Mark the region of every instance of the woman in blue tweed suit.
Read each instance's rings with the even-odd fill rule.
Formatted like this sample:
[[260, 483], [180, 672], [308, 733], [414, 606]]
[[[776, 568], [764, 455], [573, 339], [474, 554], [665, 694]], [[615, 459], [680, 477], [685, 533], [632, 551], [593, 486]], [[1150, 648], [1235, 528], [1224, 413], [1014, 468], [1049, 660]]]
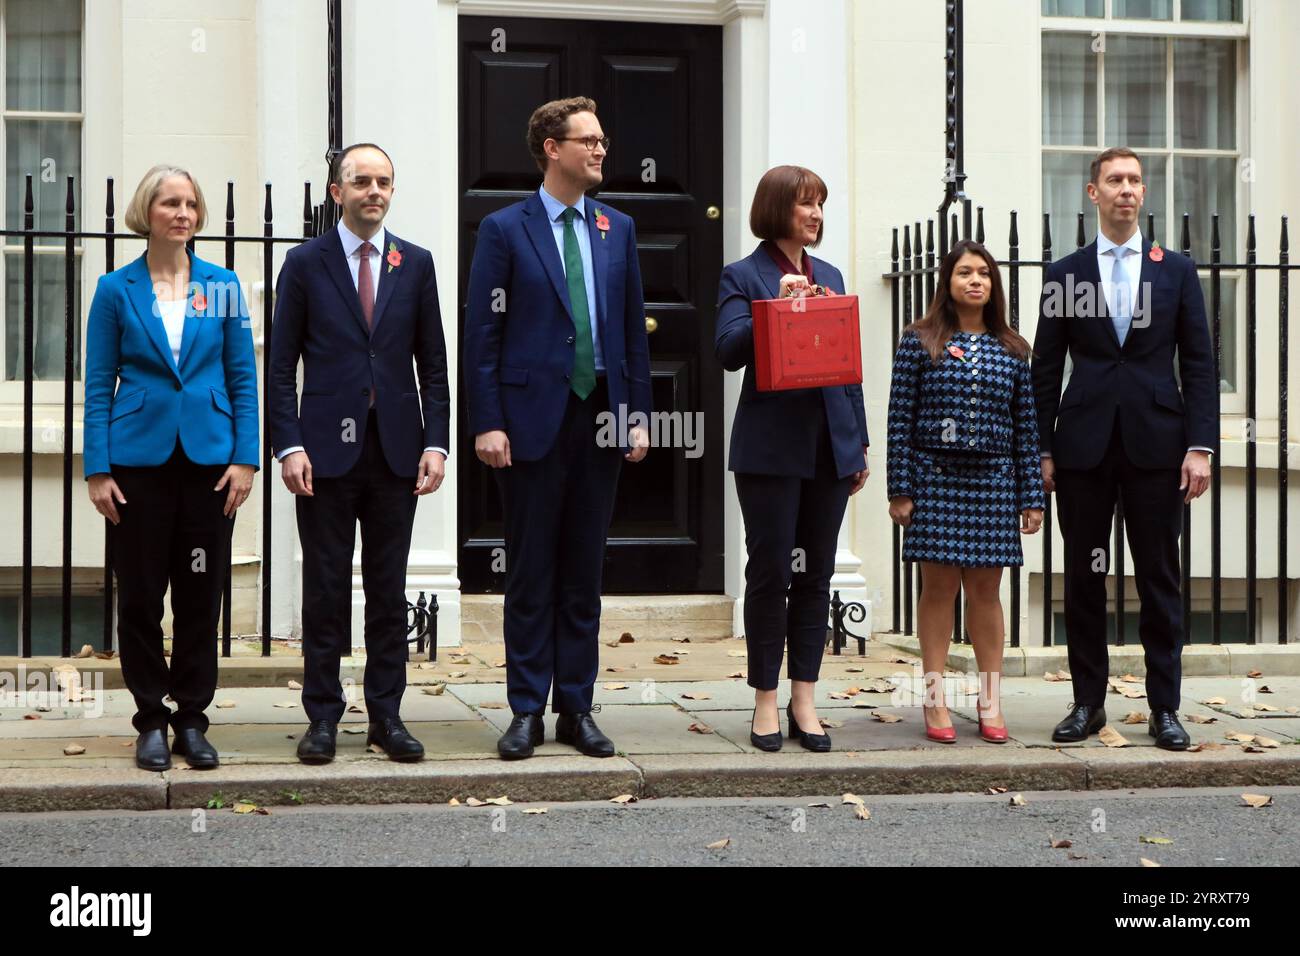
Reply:
[[1032, 347], [1006, 323], [1003, 289], [996, 262], [981, 244], [963, 239], [942, 260], [935, 297], [924, 317], [903, 331], [894, 363], [888, 415], [887, 487], [891, 519], [905, 529], [903, 560], [920, 562], [922, 583], [917, 617], [926, 687], [926, 736], [933, 741], [953, 743], [956, 733], [944, 703], [942, 678], [952, 631], [954, 599], [963, 586], [968, 600], [966, 618], [981, 678], [979, 731], [984, 740], [1003, 744], [1008, 738], [998, 699], [1004, 636], [999, 591], [1003, 567], [1023, 564], [1019, 534], [1034, 534], [1041, 524], [1044, 503], [1036, 417], [1029, 363]]
[[[145, 254], [99, 280], [87, 322], [84, 427], [84, 468], [92, 504], [112, 524], [113, 566], [118, 582], [118, 645], [124, 682], [135, 698], [136, 762], [142, 770], [168, 770], [167, 724], [175, 730], [173, 750], [195, 768], [217, 767], [219, 755], [204, 737], [208, 724], [204, 711], [214, 696], [217, 678], [216, 630], [235, 514], [250, 492], [260, 453], [256, 367], [248, 314], [236, 275], [190, 253], [186, 244], [206, 221], [206, 205], [196, 180], [184, 169], [159, 164], [146, 173], [126, 210], [126, 226], [148, 240]], [[170, 669], [164, 655], [161, 620], [169, 583], [174, 623]], [[172, 714], [163, 699], [169, 695], [178, 707]]]

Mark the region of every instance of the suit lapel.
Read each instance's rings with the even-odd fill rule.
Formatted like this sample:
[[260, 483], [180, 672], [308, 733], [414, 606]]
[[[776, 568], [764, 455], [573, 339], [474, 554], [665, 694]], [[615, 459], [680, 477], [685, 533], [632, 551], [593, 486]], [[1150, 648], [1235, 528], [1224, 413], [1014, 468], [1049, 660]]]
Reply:
[[568, 295], [562, 263], [559, 256], [551, 226], [540, 197], [534, 192], [525, 203], [524, 228], [539, 257], [555, 291], [571, 321], [573, 317]]
[[594, 271], [597, 305], [597, 320], [603, 336], [606, 313], [606, 296], [608, 259], [607, 240], [604, 233], [597, 228], [595, 206], [588, 198], [584, 197], [587, 227]]
[[[191, 285], [186, 291], [186, 305], [184, 325], [178, 365], [178, 369], [183, 368], [194, 343], [201, 326], [201, 321], [215, 315], [215, 292], [209, 287], [211, 275], [206, 264], [190, 253], [190, 267]], [[193, 306], [195, 292], [201, 293], [205, 299], [205, 308], [196, 313]]]
[[145, 255], [141, 255], [128, 269], [127, 277], [127, 292], [138, 318], [157, 350], [165, 366], [172, 370], [179, 380], [179, 376], [161, 316], [156, 309], [156, 302]]
[[[1111, 318], [1105, 295], [1105, 290], [1098, 260], [1097, 242], [1094, 241], [1076, 252], [1078, 258], [1075, 273], [1081, 283], [1083, 289], [1092, 289], [1095, 294], [1095, 314], [1103, 328], [1103, 332], [1116, 349], [1120, 350], [1120, 343]], [[1078, 296], [1080, 289], [1075, 289], [1073, 295]]]
[[[407, 267], [404, 261], [393, 267], [387, 262], [388, 248], [380, 248], [380, 275], [374, 310], [372, 314], [372, 325], [371, 336], [377, 330], [385, 309], [404, 273]], [[404, 249], [404, 243], [390, 232], [386, 232], [386, 241], [393, 246], [400, 255]]]
[[357, 289], [353, 282], [347, 260], [344, 254], [340, 235], [336, 227], [322, 244], [321, 256], [327, 272], [337, 289], [343, 301], [348, 308], [364, 334], [369, 337], [370, 333], [361, 310]]
[[[1152, 260], [1150, 256], [1151, 244], [1150, 240], [1144, 238], [1143, 243], [1139, 282], [1134, 309], [1134, 322], [1141, 318], [1144, 323], [1142, 327], [1149, 328], [1154, 317], [1149, 311], [1155, 286], [1159, 279], [1161, 263]], [[1131, 329], [1130, 338], [1125, 341], [1131, 341]]]
[[760, 243], [760, 245], [751, 256], [755, 268], [769, 293], [769, 298], [774, 299], [779, 297], [781, 273], [780, 269]]

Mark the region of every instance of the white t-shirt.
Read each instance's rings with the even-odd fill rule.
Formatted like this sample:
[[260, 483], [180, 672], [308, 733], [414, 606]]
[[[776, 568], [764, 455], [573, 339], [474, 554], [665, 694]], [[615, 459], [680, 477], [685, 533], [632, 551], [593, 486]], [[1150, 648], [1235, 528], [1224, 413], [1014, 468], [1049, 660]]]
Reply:
[[187, 301], [184, 299], [169, 301], [159, 299], [158, 304], [174, 360], [178, 367], [183, 334]]

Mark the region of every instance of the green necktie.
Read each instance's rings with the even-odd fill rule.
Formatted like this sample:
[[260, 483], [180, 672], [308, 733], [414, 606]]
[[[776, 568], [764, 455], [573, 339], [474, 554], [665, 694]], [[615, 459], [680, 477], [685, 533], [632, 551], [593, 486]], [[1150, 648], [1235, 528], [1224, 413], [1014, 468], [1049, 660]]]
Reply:
[[569, 298], [576, 332], [575, 362], [571, 382], [571, 389], [579, 398], [585, 400], [595, 388], [596, 380], [593, 343], [582, 259], [573, 221], [577, 215], [577, 209], [567, 208], [563, 211], [564, 227], [564, 261]]

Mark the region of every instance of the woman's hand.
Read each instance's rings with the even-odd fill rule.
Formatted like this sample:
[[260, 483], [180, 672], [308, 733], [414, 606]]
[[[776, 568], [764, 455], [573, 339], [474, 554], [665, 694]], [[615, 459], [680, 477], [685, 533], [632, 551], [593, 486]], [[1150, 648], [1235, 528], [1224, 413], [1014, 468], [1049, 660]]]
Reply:
[[891, 519], [900, 526], [905, 528], [909, 526], [914, 509], [914, 503], [911, 497], [899, 495], [890, 499], [889, 512]]
[[127, 504], [126, 499], [110, 474], [106, 473], [91, 475], [88, 480], [88, 487], [90, 499], [96, 510], [115, 525], [120, 524], [120, 517], [115, 504]]
[[1043, 519], [1043, 509], [1024, 509], [1021, 513], [1021, 524], [1020, 531], [1024, 534], [1034, 534], [1040, 529]]
[[850, 496], [854, 495], [864, 487], [866, 481], [870, 474], [869, 463], [865, 460], [868, 453], [868, 446], [863, 445], [864, 461], [864, 468], [853, 475], [853, 484], [850, 490]]
[[812, 289], [805, 275], [787, 274], [780, 277], [779, 298], [807, 295]]
[[243, 504], [250, 494], [254, 472], [253, 466], [244, 464], [230, 464], [213, 490], [219, 492], [228, 486], [228, 492], [226, 501], [223, 511], [223, 515], [229, 518], [234, 516], [238, 508]]

